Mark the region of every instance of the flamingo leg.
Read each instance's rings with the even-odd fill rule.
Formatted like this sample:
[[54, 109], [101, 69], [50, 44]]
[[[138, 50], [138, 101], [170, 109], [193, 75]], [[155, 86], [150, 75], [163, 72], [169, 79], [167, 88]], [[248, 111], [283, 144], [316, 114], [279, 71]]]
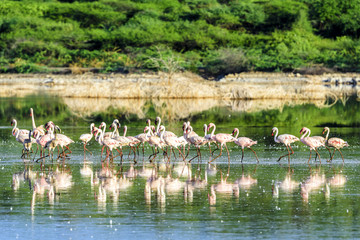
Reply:
[[[288, 151], [288, 154], [286, 154], [282, 156], [281, 155], [277, 161], [279, 162], [281, 159], [282, 158], [286, 156], [288, 156], [289, 158], [288, 160], [290, 164], [290, 161], [290, 155], [293, 153], [290, 153], [289, 147], [286, 145], [285, 145]], [[291, 147], [290, 148], [292, 151]]]
[[310, 150], [310, 154], [308, 162], [308, 165], [311, 159], [311, 148]]
[[244, 155], [244, 148], [242, 148], [242, 154], [241, 163], [243, 161]]
[[250, 147], [248, 148], [252, 151], [253, 151], [254, 154], [256, 158], [258, 163], [259, 163], [259, 160], [255, 151]]
[[91, 151], [86, 148], [86, 143], [84, 147], [86, 151], [87, 151], [92, 155], [93, 155]]
[[[214, 158], [210, 161], [208, 162], [211, 163], [212, 162], [216, 159], [222, 155], [222, 151], [223, 145], [220, 145], [220, 154]], [[215, 151], [214, 149], [213, 153]]]
[[324, 146], [329, 152], [329, 158], [331, 158], [331, 151], [329, 147], [325, 146]]
[[210, 142], [208, 144], [209, 148], [209, 152], [211, 155], [211, 146]]
[[321, 160], [320, 155], [317, 149], [315, 149], [316, 152], [319, 158], [319, 161], [321, 165]]
[[197, 155], [193, 157], [193, 158], [188, 161], [190, 163], [194, 158], [199, 157], [199, 150], [200, 149], [196, 148], [197, 152]]
[[228, 162], [230, 166], [230, 156], [229, 151], [226, 144], [224, 144], [227, 151], [228, 157]]
[[175, 148], [179, 151], [179, 157], [181, 155], [183, 159], [183, 161], [185, 161], [185, 157], [182, 152], [181, 152], [179, 148]]
[[330, 162], [331, 162], [334, 156], [335, 152], [337, 149], [335, 147], [332, 155], [329, 161]]
[[344, 158], [342, 152], [341, 153], [340, 149], [337, 149], [340, 153], [342, 157], [343, 162], [344, 164]]

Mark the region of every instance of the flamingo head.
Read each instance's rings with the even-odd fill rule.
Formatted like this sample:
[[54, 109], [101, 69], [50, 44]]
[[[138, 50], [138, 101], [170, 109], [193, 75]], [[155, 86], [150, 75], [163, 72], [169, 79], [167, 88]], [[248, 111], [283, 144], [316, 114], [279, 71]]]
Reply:
[[11, 126], [15, 125], [14, 124], [14, 119], [12, 119], [11, 122]]
[[146, 120], [146, 125], [150, 125], [151, 124], [151, 120], [149, 119]]
[[147, 125], [144, 129], [144, 133], [146, 133], [149, 129], [149, 127]]
[[208, 131], [207, 130], [207, 126], [208, 125], [204, 124], [203, 129], [204, 132]]
[[188, 123], [184, 122], [182, 128], [184, 132], [187, 128], [187, 124]]
[[207, 131], [209, 131], [212, 126], [213, 128], [214, 124], [213, 123], [209, 123], [208, 128], [207, 126]]
[[302, 134], [305, 130], [304, 126], [300, 131], [300, 134]]
[[154, 127], [152, 124], [151, 129], [153, 132], [154, 134], [156, 131], [155, 125]]
[[274, 127], [272, 130], [271, 136], [274, 136], [274, 132], [276, 131]]
[[155, 122], [155, 124], [158, 124], [160, 121], [160, 117], [156, 117]]
[[235, 136], [235, 133], [239, 131], [238, 128], [234, 128], [233, 132], [232, 130], [232, 135]]
[[121, 126], [121, 125], [118, 119], [116, 119], [112, 122], [117, 125], [118, 128], [122, 127]]
[[123, 132], [126, 132], [127, 128], [127, 126], [125, 124]]

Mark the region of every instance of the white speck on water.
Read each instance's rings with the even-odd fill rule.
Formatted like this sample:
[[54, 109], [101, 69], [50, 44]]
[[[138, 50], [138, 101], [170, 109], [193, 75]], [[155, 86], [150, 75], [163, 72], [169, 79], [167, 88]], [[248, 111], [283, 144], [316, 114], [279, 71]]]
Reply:
[[70, 221], [68, 221], [68, 224], [70, 224]]
[[70, 232], [71, 231], [74, 229], [70, 228]]
[[2, 168], [3, 171], [4, 167], [4, 165]]
[[50, 214], [49, 218], [51, 219], [52, 217]]
[[12, 209], [14, 208], [10, 207], [10, 211], [14, 210]]
[[94, 238], [92, 235], [91, 238]]
[[117, 231], [117, 228], [115, 228], [114, 231]]
[[222, 223], [225, 221], [221, 220], [221, 224]]
[[349, 210], [347, 208], [347, 213], [349, 213]]

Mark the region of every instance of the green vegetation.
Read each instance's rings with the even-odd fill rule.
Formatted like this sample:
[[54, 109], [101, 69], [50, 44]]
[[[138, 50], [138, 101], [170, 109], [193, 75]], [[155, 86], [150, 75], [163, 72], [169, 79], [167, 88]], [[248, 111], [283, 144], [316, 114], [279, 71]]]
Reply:
[[130, 0], [118, 1], [112, 0], [86, 1], [56, 0], [39, 1], [13, 1], [3, 0], [0, 6], [0, 72], [14, 72], [21, 73], [58, 71], [68, 67], [74, 74], [84, 68], [105, 72], [173, 71], [181, 69], [212, 77], [244, 71], [314, 71], [359, 71], [360, 53], [360, 0], [347, 1], [325, 0], [267, 0], [263, 1], [189, 0]]

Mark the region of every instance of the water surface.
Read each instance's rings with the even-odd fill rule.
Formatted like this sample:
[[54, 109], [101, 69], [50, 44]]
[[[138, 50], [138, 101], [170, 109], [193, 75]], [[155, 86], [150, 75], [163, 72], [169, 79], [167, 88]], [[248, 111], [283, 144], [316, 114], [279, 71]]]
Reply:
[[[38, 98], [30, 100], [12, 99], [12, 103], [3, 99], [3, 109], [14, 109], [11, 113], [3, 110], [3, 123], [0, 129], [0, 172], [0, 200], [1, 222], [3, 238], [48, 238], [57, 239], [104, 238], [109, 239], [122, 238], [193, 239], [277, 238], [356, 238], [359, 234], [359, 203], [360, 189], [359, 178], [360, 164], [359, 133], [357, 111], [359, 104], [355, 98], [345, 104], [337, 103], [326, 109], [310, 104], [300, 105], [288, 105], [280, 109], [255, 111], [250, 113], [218, 107], [187, 116], [193, 123], [197, 132], [202, 134], [202, 124], [211, 122], [217, 123], [217, 132], [231, 133], [234, 127], [240, 127], [240, 133], [259, 142], [253, 148], [259, 156], [259, 164], [250, 150], [245, 150], [245, 158], [241, 164], [241, 150], [234, 144], [228, 144], [231, 163], [229, 167], [226, 152], [211, 165], [206, 164], [212, 158], [207, 147], [203, 148], [201, 161], [194, 159], [190, 165], [184, 165], [181, 159], [172, 157], [170, 166], [166, 164], [166, 159], [161, 153], [157, 156], [155, 165], [149, 164], [148, 157], [153, 151], [146, 146], [145, 155], [136, 157], [137, 164], [133, 165], [133, 157], [125, 156], [122, 166], [118, 157], [107, 169], [101, 164], [100, 147], [94, 140], [87, 146], [95, 155], [87, 154], [84, 162], [83, 148], [77, 137], [89, 131], [87, 126], [92, 120], [98, 124], [103, 120], [119, 117], [129, 128], [129, 135], [135, 135], [142, 132], [147, 116], [154, 118], [158, 113], [151, 104], [143, 118], [122, 113], [116, 108], [82, 118], [74, 115], [61, 100], [55, 99], [56, 105]], [[20, 158], [22, 147], [11, 135], [8, 118], [17, 117], [22, 128], [30, 128], [31, 122], [27, 110], [31, 102], [36, 104], [35, 115], [39, 124], [47, 120], [59, 121], [64, 133], [76, 141], [71, 145], [72, 153], [70, 159], [52, 161], [47, 158], [43, 167], [38, 163]], [[301, 126], [311, 123], [310, 128], [315, 135], [320, 135], [325, 124], [331, 127], [331, 136], [337, 136], [349, 141], [350, 147], [342, 149], [345, 164], [337, 152], [332, 163], [327, 163], [328, 153], [325, 148], [320, 150], [322, 164], [313, 158], [308, 165], [309, 150], [301, 143], [295, 143], [290, 166], [285, 158], [278, 163], [278, 157], [286, 153], [286, 147], [274, 143], [271, 133], [271, 127], [278, 123], [280, 133], [290, 133], [298, 136]], [[227, 193], [216, 191], [216, 204], [210, 205], [208, 198], [212, 185], [220, 190], [220, 183], [226, 179]], [[170, 120], [165, 118], [165, 127], [180, 135], [183, 118]], [[181, 182], [170, 189], [170, 180], [165, 186], [165, 195], [161, 194], [155, 182], [161, 177]], [[154, 187], [150, 193], [146, 193], [145, 188], [152, 174]], [[188, 159], [196, 155], [196, 151], [192, 148]], [[44, 186], [41, 192], [35, 185]]]

